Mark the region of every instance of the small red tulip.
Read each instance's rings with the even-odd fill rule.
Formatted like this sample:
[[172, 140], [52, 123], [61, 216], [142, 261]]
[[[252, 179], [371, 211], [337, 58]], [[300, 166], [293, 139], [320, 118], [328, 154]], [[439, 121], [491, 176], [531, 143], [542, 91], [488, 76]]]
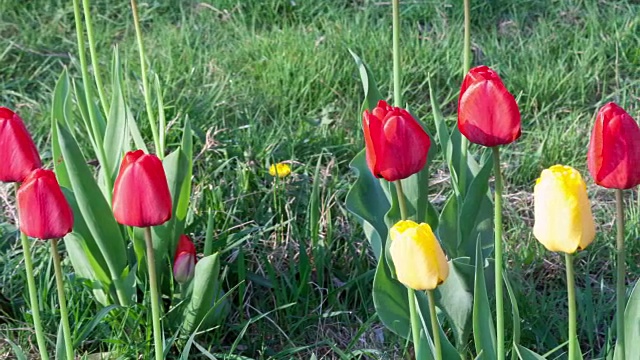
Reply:
[[430, 138], [420, 124], [404, 109], [390, 106], [381, 99], [371, 113], [365, 109], [363, 116], [363, 126], [366, 149], [367, 164], [374, 176], [392, 181], [406, 178], [422, 170], [425, 165], [430, 145]]
[[637, 186], [640, 182], [640, 128], [633, 118], [617, 104], [610, 102], [601, 108], [597, 115], [590, 141], [587, 160], [590, 173], [597, 184], [606, 188], [627, 189]]
[[150, 154], [145, 154], [141, 149], [127, 153], [123, 159], [114, 187], [112, 201], [113, 210], [116, 221], [121, 224], [137, 227], [146, 227], [159, 225], [164, 223], [170, 219], [172, 214], [172, 200], [162, 163], [157, 156]]
[[36, 147], [21, 118], [11, 110], [4, 107], [0, 107], [0, 182], [22, 182], [30, 172], [42, 166], [40, 158]]
[[187, 282], [193, 278], [196, 261], [196, 249], [194, 244], [187, 235], [180, 235], [179, 241], [174, 259], [174, 264], [173, 271], [175, 280], [179, 283], [183, 283]]
[[36, 169], [26, 177], [17, 192], [17, 205], [19, 217], [20, 230], [25, 234], [30, 237], [46, 240], [47, 239], [57, 239], [62, 237], [72, 231], [74, 220], [73, 213], [66, 199], [63, 194], [55, 175], [53, 171], [42, 169]]
[[492, 147], [511, 143], [521, 136], [521, 118], [518, 106], [513, 96], [505, 87], [497, 73], [487, 66], [478, 66], [470, 70], [465, 77], [461, 87], [458, 105], [458, 127], [461, 133], [471, 142], [488, 147]]

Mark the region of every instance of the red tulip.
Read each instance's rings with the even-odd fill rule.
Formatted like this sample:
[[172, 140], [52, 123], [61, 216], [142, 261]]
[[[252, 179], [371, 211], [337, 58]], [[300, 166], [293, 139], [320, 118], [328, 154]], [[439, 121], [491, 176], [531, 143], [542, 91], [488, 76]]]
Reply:
[[0, 107], [0, 181], [5, 182], [22, 182], [30, 172], [42, 166], [38, 151], [21, 118], [11, 110], [4, 107]]
[[615, 103], [611, 102], [601, 108], [597, 115], [590, 141], [587, 158], [589, 171], [597, 184], [606, 188], [627, 189], [637, 186], [640, 182], [640, 129], [638, 125], [630, 115]]
[[372, 112], [365, 110], [363, 116], [363, 126], [366, 148], [366, 154], [367, 164], [374, 176], [392, 181], [406, 178], [422, 170], [426, 162], [430, 144], [430, 138], [422, 127], [406, 110], [396, 107], [389, 106], [385, 101], [380, 100]]
[[143, 227], [156, 226], [164, 223], [170, 219], [172, 214], [172, 200], [162, 163], [157, 156], [150, 154], [145, 154], [141, 149], [127, 153], [123, 159], [120, 170], [115, 182], [112, 199], [114, 216], [117, 222], [128, 226]]
[[461, 87], [458, 105], [458, 127], [461, 133], [472, 142], [483, 146], [492, 147], [511, 143], [521, 136], [521, 118], [518, 106], [512, 94], [508, 92], [497, 73], [486, 66], [478, 66], [470, 70], [465, 77]]
[[62, 237], [72, 231], [74, 220], [73, 213], [66, 199], [63, 194], [53, 171], [42, 169], [36, 169], [26, 177], [17, 192], [17, 207], [18, 209], [20, 230], [28, 236], [44, 240], [49, 239], [57, 239]]
[[179, 241], [174, 259], [174, 264], [173, 271], [175, 280], [179, 283], [185, 283], [193, 278], [196, 260], [196, 250], [194, 244], [187, 235], [180, 235]]

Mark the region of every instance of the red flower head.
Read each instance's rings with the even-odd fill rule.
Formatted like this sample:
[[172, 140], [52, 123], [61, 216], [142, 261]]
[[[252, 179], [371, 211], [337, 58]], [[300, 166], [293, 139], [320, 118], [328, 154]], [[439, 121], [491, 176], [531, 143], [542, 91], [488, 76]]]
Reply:
[[53, 171], [42, 169], [36, 169], [26, 177], [17, 192], [17, 205], [19, 217], [20, 230], [28, 236], [44, 240], [61, 238], [72, 231], [74, 220], [73, 213], [66, 199], [63, 194]]
[[196, 261], [196, 249], [194, 244], [187, 235], [180, 235], [179, 241], [174, 259], [174, 264], [173, 271], [175, 280], [179, 283], [183, 283], [187, 282], [193, 278]]
[[637, 186], [640, 182], [640, 129], [638, 125], [630, 115], [615, 103], [611, 102], [601, 108], [598, 112], [591, 136], [588, 152], [588, 168], [593, 178], [598, 185], [608, 188], [627, 189]]
[[385, 101], [380, 100], [372, 112], [365, 110], [363, 116], [363, 126], [366, 149], [367, 164], [374, 176], [392, 181], [406, 178], [422, 170], [425, 165], [430, 145], [430, 138], [422, 127], [406, 110], [396, 107], [389, 106]]
[[508, 92], [497, 73], [486, 66], [478, 66], [470, 70], [465, 77], [461, 87], [458, 105], [458, 127], [461, 133], [472, 142], [483, 146], [492, 147], [511, 143], [521, 136], [521, 118], [518, 106], [512, 94]]
[[113, 210], [116, 221], [125, 225], [137, 227], [146, 227], [159, 225], [164, 223], [170, 219], [172, 214], [172, 200], [162, 163], [157, 156], [150, 154], [145, 154], [141, 149], [127, 153], [123, 159], [120, 170], [115, 182], [112, 201]]
[[42, 166], [38, 151], [22, 120], [19, 116], [9, 109], [4, 107], [0, 107], [0, 182], [22, 182], [31, 171]]

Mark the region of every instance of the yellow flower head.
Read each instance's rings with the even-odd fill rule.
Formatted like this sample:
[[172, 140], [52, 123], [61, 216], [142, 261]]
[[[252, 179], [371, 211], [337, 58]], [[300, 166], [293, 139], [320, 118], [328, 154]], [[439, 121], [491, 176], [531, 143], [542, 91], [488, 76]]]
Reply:
[[269, 174], [272, 176], [278, 176], [279, 178], [283, 178], [287, 176], [291, 173], [291, 169], [289, 165], [285, 163], [278, 163], [276, 164], [272, 164], [269, 169]]
[[418, 290], [432, 290], [445, 281], [448, 276], [449, 267], [443, 251], [430, 226], [425, 223], [418, 224], [408, 220], [403, 220], [395, 224], [390, 230], [391, 243], [390, 248], [390, 253], [395, 267], [398, 280], [406, 286]]
[[535, 237], [550, 251], [563, 252], [571, 254], [588, 246], [593, 240], [595, 236], [595, 225], [589, 200], [587, 196], [586, 185], [578, 171], [569, 166], [555, 165], [543, 171], [534, 188], [534, 203], [535, 221], [533, 231]]

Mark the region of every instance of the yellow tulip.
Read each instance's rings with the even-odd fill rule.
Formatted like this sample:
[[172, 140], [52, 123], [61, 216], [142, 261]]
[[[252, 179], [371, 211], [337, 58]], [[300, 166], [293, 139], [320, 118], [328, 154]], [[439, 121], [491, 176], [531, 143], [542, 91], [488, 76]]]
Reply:
[[394, 225], [390, 230], [391, 243], [390, 248], [390, 253], [395, 267], [398, 280], [406, 286], [416, 290], [432, 290], [445, 281], [448, 276], [449, 269], [446, 257], [430, 226], [425, 223], [418, 224], [409, 220], [402, 220]]
[[276, 164], [272, 164], [269, 169], [269, 174], [272, 176], [278, 176], [279, 178], [283, 178], [287, 176], [291, 173], [291, 169], [289, 165], [285, 163], [278, 163]]
[[571, 254], [589, 245], [595, 237], [595, 225], [590, 202], [587, 196], [586, 185], [578, 171], [569, 166], [555, 165], [543, 171], [534, 188], [534, 203], [535, 221], [533, 231], [535, 237], [550, 251], [563, 252]]

